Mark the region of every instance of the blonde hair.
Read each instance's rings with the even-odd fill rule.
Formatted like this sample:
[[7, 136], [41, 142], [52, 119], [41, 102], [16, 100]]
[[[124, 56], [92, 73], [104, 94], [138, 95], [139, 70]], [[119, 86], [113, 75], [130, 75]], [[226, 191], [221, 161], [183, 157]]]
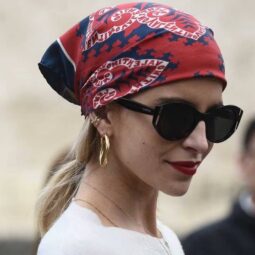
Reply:
[[41, 192], [37, 204], [38, 225], [41, 235], [43, 235], [63, 212], [67, 207], [71, 201], [72, 198], [75, 194], [79, 186], [82, 176], [84, 172], [85, 166], [92, 156], [99, 156], [100, 137], [96, 128], [91, 124], [86, 121], [77, 140], [65, 159], [66, 162], [58, 168], [50, 178], [46, 185]]

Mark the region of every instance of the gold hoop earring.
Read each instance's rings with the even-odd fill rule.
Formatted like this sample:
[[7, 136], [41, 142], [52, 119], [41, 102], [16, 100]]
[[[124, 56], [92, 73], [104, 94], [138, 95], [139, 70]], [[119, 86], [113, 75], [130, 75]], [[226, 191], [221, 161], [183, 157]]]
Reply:
[[109, 138], [106, 134], [100, 138], [100, 151], [99, 160], [100, 166], [105, 167], [107, 164], [108, 163], [108, 159], [107, 158], [110, 146], [110, 143]]

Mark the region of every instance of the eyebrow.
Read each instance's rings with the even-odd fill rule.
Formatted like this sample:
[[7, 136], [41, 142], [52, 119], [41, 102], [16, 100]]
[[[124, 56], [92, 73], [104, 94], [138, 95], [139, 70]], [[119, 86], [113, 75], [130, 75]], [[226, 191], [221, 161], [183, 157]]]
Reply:
[[[167, 103], [178, 102], [188, 104], [194, 107], [195, 108], [197, 108], [197, 106], [193, 103], [189, 101], [182, 98], [177, 97], [173, 97], [169, 98], [162, 97], [157, 99], [153, 102], [153, 104], [154, 106], [163, 104]], [[217, 108], [223, 106], [223, 102], [221, 100], [221, 102], [214, 104], [208, 107], [206, 111], [209, 111]]]

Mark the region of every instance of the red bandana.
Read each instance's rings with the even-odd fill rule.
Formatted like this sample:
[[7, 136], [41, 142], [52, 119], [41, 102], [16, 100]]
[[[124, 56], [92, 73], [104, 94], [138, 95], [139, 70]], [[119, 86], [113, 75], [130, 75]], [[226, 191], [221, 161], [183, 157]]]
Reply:
[[178, 80], [196, 77], [215, 77], [222, 80], [224, 88], [226, 84], [223, 59], [217, 44], [214, 39], [212, 30], [202, 25], [193, 16], [162, 4], [142, 2], [144, 3], [130, 3], [102, 9], [86, 18], [72, 28], [51, 45], [45, 53], [39, 65], [41, 71], [51, 86], [61, 95], [71, 102], [81, 105], [82, 113], [86, 115], [90, 112], [119, 98], [148, 88]]

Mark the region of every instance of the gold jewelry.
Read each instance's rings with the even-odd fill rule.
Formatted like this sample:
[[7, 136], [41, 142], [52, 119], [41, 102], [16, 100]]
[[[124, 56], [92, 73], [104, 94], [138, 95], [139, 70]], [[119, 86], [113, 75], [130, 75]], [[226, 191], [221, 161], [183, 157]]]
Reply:
[[[112, 199], [108, 197], [101, 191], [87, 182], [84, 182], [84, 184], [88, 186], [92, 189], [99, 193], [100, 195], [112, 203], [116, 208], [120, 210], [123, 215], [124, 215], [132, 221], [134, 221], [135, 223], [135, 221], [134, 217], [133, 217], [126, 212]], [[151, 234], [148, 230], [144, 229], [142, 225], [137, 223], [136, 224], [143, 228], [144, 232], [148, 234], [148, 235], [152, 235]]]
[[100, 149], [99, 160], [100, 166], [105, 167], [107, 165], [108, 161], [108, 159], [107, 158], [110, 146], [110, 143], [109, 138], [106, 134], [100, 138]]
[[[114, 226], [116, 227], [120, 227], [120, 226], [116, 224], [104, 213], [97, 207], [93, 204], [90, 202], [86, 200], [77, 198], [73, 198], [72, 201], [80, 201], [86, 203], [90, 206], [102, 216], [107, 220]], [[160, 231], [161, 236], [163, 240], [159, 239], [158, 239], [160, 244], [162, 247], [164, 251], [167, 255], [171, 255], [170, 249], [167, 241], [166, 241]], [[92, 186], [87, 183], [85, 183], [89, 186], [93, 188], [98, 191], [97, 189], [96, 189]], [[118, 206], [117, 207], [123, 212], [124, 212], [123, 209]], [[132, 217], [130, 216], [125, 213], [126, 216]], [[150, 235], [151, 234], [146, 231], [145, 232]], [[113, 200], [110, 200], [109, 198], [109, 200], [113, 202]], [[115, 201], [114, 204], [115, 205], [116, 205]], [[102, 194], [101, 191], [100, 194]]]
[[86, 203], [90, 206], [96, 211], [100, 214], [112, 224], [113, 226], [118, 227], [118, 225], [117, 225], [108, 217], [100, 210], [94, 205], [90, 202], [86, 200], [75, 198], [73, 198], [73, 201], [80, 201]]
[[98, 116], [94, 116], [96, 117], [92, 119], [92, 117], [90, 120], [91, 124], [92, 124], [96, 127], [99, 123], [100, 122], [100, 118]]
[[[109, 201], [117, 208], [127, 217], [131, 220], [134, 221], [134, 218], [126, 212], [112, 199], [106, 196], [105, 193], [104, 193], [97, 188], [91, 185], [91, 184], [87, 182], [83, 183], [88, 186], [97, 192], [103, 197]], [[158, 230], [161, 236], [162, 240], [160, 238], [158, 239], [160, 244], [164, 250], [164, 253], [168, 254], [166, 255], [171, 255], [170, 249], [168, 243], [164, 238], [164, 237], [160, 231]], [[92, 207], [97, 211], [105, 218], [114, 226], [116, 227], [120, 227], [120, 226], [116, 224], [100, 210], [91, 203], [87, 201], [83, 201], [82, 199], [78, 199], [88, 204]], [[143, 228], [145, 233], [149, 235], [151, 235], [151, 233], [147, 230]], [[142, 227], [139, 223], [138, 225], [139, 225]]]
[[[125, 212], [113, 199], [109, 198], [101, 191], [95, 187], [90, 184], [86, 182], [83, 183], [88, 186], [97, 192], [106, 199], [110, 201], [111, 203], [115, 205], [115, 207], [119, 209], [125, 216], [132, 220], [134, 220], [133, 217], [132, 217]], [[148, 233], [147, 231], [144, 232]]]

